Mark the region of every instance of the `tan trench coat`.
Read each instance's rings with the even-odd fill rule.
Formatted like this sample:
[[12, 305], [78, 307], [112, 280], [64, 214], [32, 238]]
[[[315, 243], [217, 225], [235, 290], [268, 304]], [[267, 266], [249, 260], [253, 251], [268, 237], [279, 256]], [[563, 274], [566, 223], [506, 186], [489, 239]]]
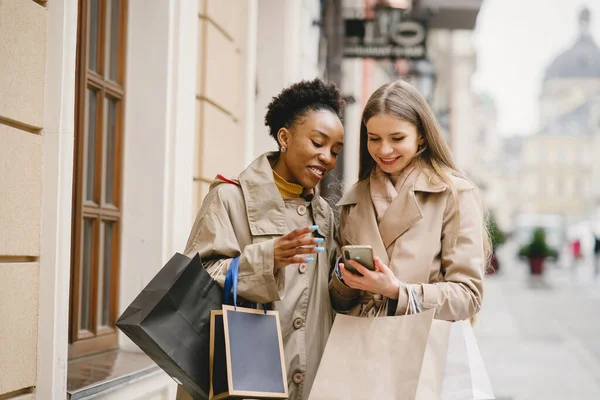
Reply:
[[[457, 190], [458, 206], [446, 184], [431, 182], [423, 172], [419, 172], [407, 181], [386, 212], [380, 225], [378, 226], [370, 195], [369, 180], [360, 181], [344, 195], [338, 204], [341, 208], [340, 215], [339, 239], [340, 245], [371, 245], [375, 256], [379, 256], [401, 281], [412, 284], [425, 309], [435, 308], [436, 319], [451, 320], [463, 320], [474, 316], [480, 308], [482, 300], [484, 271], [483, 216], [478, 190], [469, 181], [451, 174], [451, 180]], [[349, 288], [334, 273], [329, 286], [334, 310], [354, 315], [373, 316], [382, 304], [388, 315], [404, 315], [408, 302], [407, 288], [401, 285], [398, 301], [386, 301], [379, 295]]]
[[[240, 256], [238, 295], [251, 302], [272, 303], [274, 309], [279, 311], [288, 375], [289, 399], [302, 400], [308, 397], [332, 324], [333, 314], [328, 291], [328, 283], [335, 252], [333, 213], [327, 203], [316, 193], [310, 201], [303, 199], [282, 199], [274, 183], [272, 170], [267, 156], [273, 155], [265, 154], [256, 159], [239, 177], [239, 185], [216, 180], [213, 184], [200, 209], [188, 241], [185, 254], [191, 257], [198, 252], [206, 268], [222, 287], [231, 258]], [[319, 225], [317, 236], [324, 238], [325, 253], [313, 254], [314, 262], [288, 265], [274, 274], [274, 240], [292, 230], [315, 224]], [[192, 399], [180, 388], [177, 399]]]

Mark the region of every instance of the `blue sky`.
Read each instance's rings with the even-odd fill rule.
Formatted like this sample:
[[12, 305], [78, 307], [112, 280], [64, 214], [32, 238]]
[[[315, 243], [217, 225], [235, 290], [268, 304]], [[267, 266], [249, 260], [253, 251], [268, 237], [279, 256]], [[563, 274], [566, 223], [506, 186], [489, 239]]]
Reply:
[[578, 36], [578, 18], [580, 9], [586, 4], [591, 12], [590, 28], [595, 41], [600, 47], [600, 0], [484, 0], [478, 19], [474, 37], [477, 54], [477, 70], [472, 83], [476, 91], [489, 93], [496, 101], [498, 112], [498, 130], [504, 135], [536, 133], [538, 124], [538, 99], [546, 68], [556, 56], [571, 46]]

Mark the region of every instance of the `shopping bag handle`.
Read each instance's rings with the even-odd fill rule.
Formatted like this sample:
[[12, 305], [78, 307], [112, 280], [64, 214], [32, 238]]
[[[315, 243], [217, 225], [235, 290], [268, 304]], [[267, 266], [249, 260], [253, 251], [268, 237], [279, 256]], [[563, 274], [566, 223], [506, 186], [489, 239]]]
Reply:
[[238, 281], [239, 261], [239, 257], [236, 257], [231, 260], [227, 273], [224, 285], [224, 301], [226, 304], [229, 300], [229, 296], [233, 288], [233, 299], [234, 307], [238, 306], [237, 305], [237, 287]]
[[[233, 293], [233, 298], [234, 310], [237, 309], [237, 298], [239, 267], [239, 256], [232, 259], [229, 266], [226, 276], [224, 287], [224, 301], [226, 304], [229, 300], [229, 296], [232, 291]], [[263, 304], [264, 313], [267, 314], [267, 305]]]
[[411, 285], [405, 282], [399, 282], [406, 287], [408, 295], [408, 303], [405, 315], [411, 314], [415, 314], [419, 313], [423, 311], [422, 303], [417, 296], [415, 291]]

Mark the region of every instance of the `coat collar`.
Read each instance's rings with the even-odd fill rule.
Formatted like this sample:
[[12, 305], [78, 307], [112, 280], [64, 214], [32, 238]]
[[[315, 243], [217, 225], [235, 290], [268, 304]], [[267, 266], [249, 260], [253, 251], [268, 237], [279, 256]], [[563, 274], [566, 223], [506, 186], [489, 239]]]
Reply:
[[420, 171], [407, 181], [403, 188], [387, 210], [382, 221], [378, 226], [370, 194], [370, 184], [368, 179], [360, 181], [353, 186], [336, 205], [341, 206], [356, 205], [350, 210], [345, 227], [351, 227], [342, 233], [351, 244], [371, 244], [375, 255], [380, 257], [383, 262], [388, 264], [391, 254], [391, 246], [397, 238], [423, 217], [415, 192], [423, 192], [434, 193], [441, 192], [447, 189], [446, 185], [440, 182], [436, 182], [429, 178], [423, 171]]
[[[278, 153], [265, 153], [252, 162], [239, 176], [239, 180], [245, 202], [249, 225], [252, 235], [256, 236], [269, 235], [283, 235], [289, 232], [285, 214], [285, 204], [274, 182], [273, 173], [270, 160], [276, 157]], [[316, 191], [310, 195], [304, 198], [312, 203], [310, 209], [312, 213], [314, 222], [319, 226], [318, 233], [324, 237], [328, 236], [330, 230], [329, 207]]]
[[[404, 186], [410, 189], [410, 190], [422, 192], [435, 193], [441, 192], [447, 189], [447, 185], [444, 183], [433, 178], [429, 178], [429, 174], [422, 171], [418, 171], [414, 178]], [[369, 188], [368, 178], [357, 182], [343, 195], [336, 205], [341, 206], [356, 204], [358, 203], [362, 193]]]

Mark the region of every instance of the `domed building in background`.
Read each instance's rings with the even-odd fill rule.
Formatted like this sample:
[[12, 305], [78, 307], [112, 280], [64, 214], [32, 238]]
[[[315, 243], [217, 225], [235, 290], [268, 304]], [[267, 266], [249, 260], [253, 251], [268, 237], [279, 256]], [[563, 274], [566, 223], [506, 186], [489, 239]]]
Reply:
[[537, 214], [550, 214], [564, 217], [567, 226], [582, 221], [589, 221], [600, 204], [600, 161], [597, 156], [600, 152], [600, 48], [588, 29], [593, 16], [588, 8], [584, 8], [579, 15], [579, 34], [573, 45], [562, 53], [547, 67], [540, 97], [540, 129], [538, 134], [528, 138], [524, 144], [521, 161], [521, 167], [523, 172], [521, 186], [527, 197], [526, 205], [522, 211]]
[[580, 135], [591, 133], [588, 124], [593, 116], [592, 104], [600, 92], [600, 48], [592, 37], [589, 29], [591, 17], [589, 9], [585, 8], [579, 14], [579, 36], [572, 47], [560, 54], [547, 68], [540, 100], [540, 126], [543, 133], [550, 133], [563, 134], [568, 130], [571, 134]]
[[545, 80], [548, 81], [555, 79], [572, 78], [578, 78], [587, 79], [591, 78], [600, 79], [600, 70], [597, 63], [600, 62], [600, 49], [594, 41], [589, 31], [590, 21], [590, 12], [588, 8], [584, 8], [581, 12], [579, 17], [580, 33], [579, 37], [573, 46], [557, 57], [551, 65], [547, 68]]

